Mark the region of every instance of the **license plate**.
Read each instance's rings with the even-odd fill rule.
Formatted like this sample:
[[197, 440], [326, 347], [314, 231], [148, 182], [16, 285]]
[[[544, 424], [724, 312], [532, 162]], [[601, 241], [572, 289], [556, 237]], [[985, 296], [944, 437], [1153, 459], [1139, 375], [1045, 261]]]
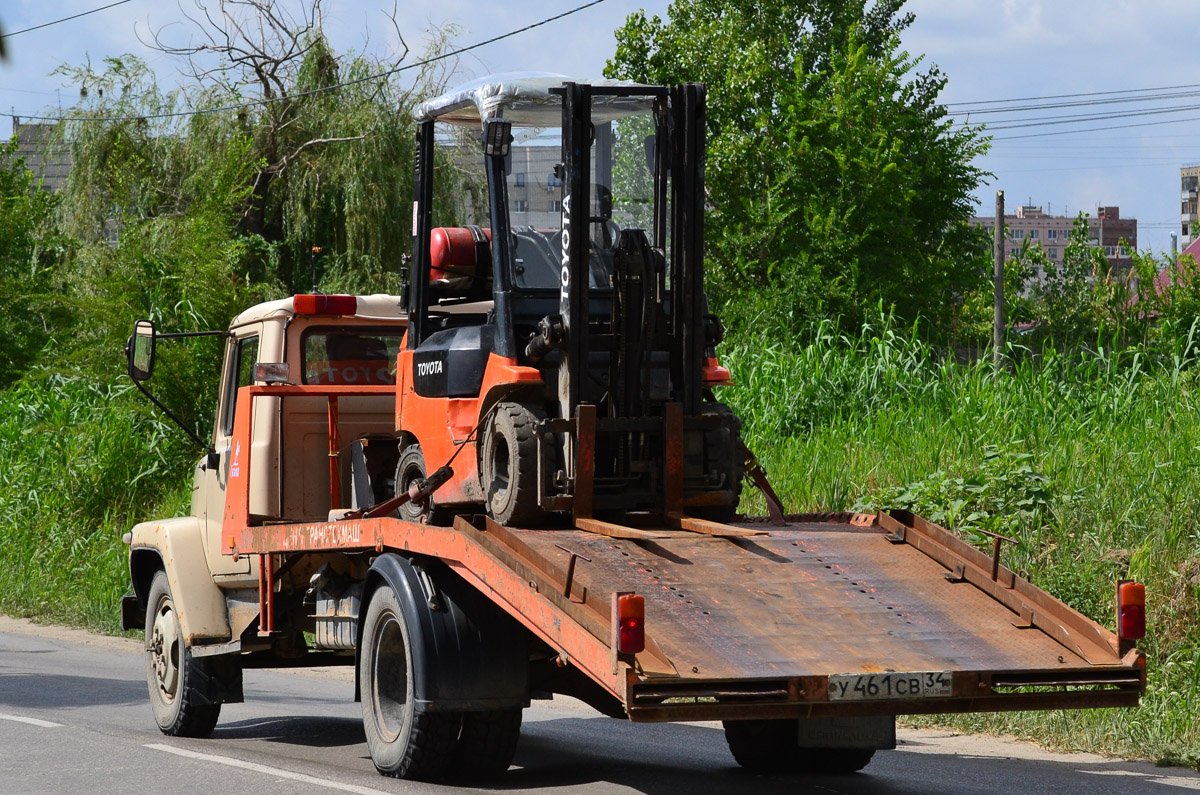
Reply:
[[829, 675], [828, 680], [828, 696], [830, 700], [886, 700], [948, 697], [952, 696], [952, 672], [947, 671], [931, 672], [897, 672]]

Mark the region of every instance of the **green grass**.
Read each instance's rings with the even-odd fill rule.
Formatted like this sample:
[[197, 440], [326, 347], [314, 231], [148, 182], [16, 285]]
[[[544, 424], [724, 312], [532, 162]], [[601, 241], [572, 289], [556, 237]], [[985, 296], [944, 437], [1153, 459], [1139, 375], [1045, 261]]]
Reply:
[[190, 489], [176, 431], [153, 416], [131, 387], [104, 387], [45, 373], [24, 380], [0, 394], [0, 561], [7, 582], [0, 592], [0, 612], [81, 626], [105, 632], [119, 632], [119, 599], [128, 589], [122, 534], [137, 521], [185, 511]]
[[842, 336], [826, 325], [811, 343], [790, 346], [749, 342], [724, 353], [736, 383], [721, 394], [745, 420], [747, 436], [789, 509], [802, 511], [908, 507], [979, 541], [973, 527], [1013, 534], [1021, 543], [1004, 560], [1037, 584], [1111, 629], [1114, 580], [1129, 576], [1147, 584], [1149, 689], [1139, 709], [973, 716], [951, 719], [953, 726], [1033, 737], [1052, 745], [1200, 764], [1200, 435], [1196, 361], [1171, 350], [1151, 358], [1141, 353], [1030, 356], [997, 375], [988, 362], [967, 366], [943, 362], [913, 336], [884, 322], [855, 336]]

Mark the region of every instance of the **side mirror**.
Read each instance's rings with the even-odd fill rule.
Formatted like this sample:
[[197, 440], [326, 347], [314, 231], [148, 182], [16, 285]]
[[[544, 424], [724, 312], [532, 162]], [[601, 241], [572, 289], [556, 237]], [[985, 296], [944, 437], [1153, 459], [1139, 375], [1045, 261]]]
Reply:
[[134, 331], [127, 346], [128, 374], [131, 379], [138, 382], [148, 380], [153, 372], [156, 344], [156, 332], [153, 322], [146, 320], [139, 320], [135, 322]]

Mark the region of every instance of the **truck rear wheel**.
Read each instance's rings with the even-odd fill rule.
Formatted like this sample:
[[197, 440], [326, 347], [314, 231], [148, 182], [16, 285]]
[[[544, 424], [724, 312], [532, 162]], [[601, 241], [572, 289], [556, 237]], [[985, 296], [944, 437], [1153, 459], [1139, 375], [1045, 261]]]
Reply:
[[431, 781], [444, 775], [454, 754], [462, 722], [462, 714], [458, 712], [425, 712], [415, 710], [411, 637], [395, 593], [390, 586], [381, 585], [372, 596], [363, 628], [359, 675], [365, 735], [372, 760], [381, 774], [397, 778]]
[[148, 595], [145, 630], [147, 678], [151, 705], [159, 728], [165, 735], [200, 738], [211, 734], [219, 718], [221, 705], [202, 698], [200, 689], [207, 674], [202, 661], [194, 659], [183, 638], [166, 573], [161, 570], [154, 575]]
[[729, 749], [740, 766], [749, 770], [769, 772], [801, 772], [831, 774], [847, 774], [859, 771], [870, 762], [874, 754], [874, 749], [818, 748], [800, 748], [797, 743], [799, 725], [796, 719], [725, 721], [723, 725]]
[[537, 487], [538, 468], [537, 431], [540, 418], [528, 407], [514, 402], [501, 402], [487, 424], [482, 444], [480, 469], [487, 510], [495, 521], [503, 525], [535, 523], [544, 513], [538, 504]]
[[492, 779], [504, 773], [511, 764], [519, 738], [522, 719], [522, 708], [515, 708], [478, 712], [463, 713], [463, 722], [453, 762], [451, 767], [455, 774], [465, 779]]

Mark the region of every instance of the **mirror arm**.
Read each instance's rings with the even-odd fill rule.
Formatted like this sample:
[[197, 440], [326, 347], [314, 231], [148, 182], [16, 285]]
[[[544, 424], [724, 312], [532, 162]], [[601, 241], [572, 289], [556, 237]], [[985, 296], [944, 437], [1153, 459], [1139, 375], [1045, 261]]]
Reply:
[[142, 383], [138, 381], [134, 381], [135, 386], [156, 406], [162, 411], [178, 426], [194, 440], [198, 446], [204, 449], [209, 453], [214, 452], [213, 448], [202, 440], [194, 430], [187, 425], [173, 412], [144, 387]]
[[231, 336], [229, 331], [201, 331], [197, 332], [186, 332], [156, 333], [157, 339], [172, 339], [198, 337], [214, 336], [227, 337]]

